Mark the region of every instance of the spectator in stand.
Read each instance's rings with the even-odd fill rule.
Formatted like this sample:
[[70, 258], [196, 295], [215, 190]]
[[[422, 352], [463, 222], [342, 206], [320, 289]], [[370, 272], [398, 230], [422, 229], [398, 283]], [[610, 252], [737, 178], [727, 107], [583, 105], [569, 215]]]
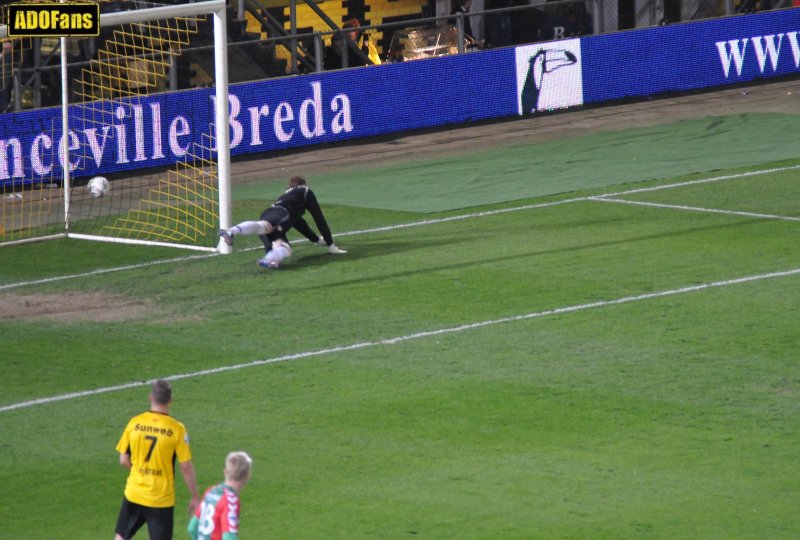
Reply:
[[[471, 35], [482, 49], [485, 37], [485, 19], [483, 15], [472, 15], [470, 19]], [[481, 12], [485, 10], [485, 0], [471, 0], [470, 7], [470, 12]]]
[[448, 19], [448, 24], [457, 25], [457, 17], [459, 14], [463, 16], [464, 29], [468, 34], [469, 19], [466, 17], [469, 15], [471, 4], [471, 0], [454, 0], [451, 12], [452, 18]]
[[331, 37], [331, 45], [325, 48], [323, 61], [323, 65], [326, 70], [341, 69], [344, 65], [344, 50], [347, 44], [344, 40], [349, 39], [358, 47], [368, 60], [367, 62], [351, 48], [347, 50], [347, 67], [355, 67], [367, 65], [378, 65], [382, 63], [376, 48], [367, 34], [356, 29], [361, 25], [358, 19], [351, 19], [343, 24], [342, 32], [338, 32]]
[[380, 65], [381, 61], [377, 49], [372, 41], [364, 31], [355, 30], [362, 25], [359, 20], [355, 18], [353, 18], [343, 24], [343, 29], [350, 29], [348, 34], [350, 38], [357, 46], [369, 59], [372, 65]]
[[513, 44], [524, 44], [533, 43], [541, 40], [541, 27], [547, 17], [542, 10], [532, 6], [529, 0], [512, 0], [512, 6], [528, 6], [527, 8], [511, 12]]
[[[485, 43], [487, 48], [495, 48], [513, 45], [513, 40], [512, 19], [508, 12], [488, 14], [485, 18]], [[486, 6], [487, 10], [499, 9], [503, 8], [510, 7], [510, 0], [486, 0]]]
[[592, 18], [586, 8], [585, 3], [576, 3], [570, 5], [568, 9], [568, 13], [567, 17], [571, 27], [575, 31], [572, 37], [576, 37], [594, 34], [593, 22]]
[[547, 16], [542, 25], [541, 41], [550, 41], [564, 39], [575, 35], [575, 30], [567, 16], [567, 7], [563, 5], [558, 5], [547, 8]]
[[[329, 71], [343, 68], [343, 48], [345, 45], [344, 41], [345, 37], [340, 31], [331, 36], [331, 44], [325, 47], [323, 59], [323, 66], [325, 70]], [[351, 59], [356, 56], [352, 51], [348, 51], [348, 67], [354, 65], [352, 60], [359, 61], [359, 58]], [[364, 65], [363, 64], [354, 64], [356, 65]]]

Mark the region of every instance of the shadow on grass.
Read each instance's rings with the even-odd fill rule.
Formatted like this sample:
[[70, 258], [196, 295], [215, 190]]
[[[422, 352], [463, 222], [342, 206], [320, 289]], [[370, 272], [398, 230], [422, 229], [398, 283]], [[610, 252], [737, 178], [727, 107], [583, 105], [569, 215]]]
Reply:
[[434, 240], [427, 240], [423, 242], [399, 241], [383, 241], [358, 243], [356, 248], [350, 249], [345, 245], [341, 245], [342, 249], [348, 250], [348, 254], [336, 255], [329, 254], [322, 248], [316, 248], [319, 250], [299, 257], [292, 266], [296, 268], [311, 268], [344, 261], [360, 260], [401, 253], [405, 251], [411, 251], [426, 247], [452, 245], [473, 238], [463, 235], [448, 237], [441, 237]]
[[[636, 236], [624, 239], [596, 242], [588, 242], [583, 244], [554, 249], [527, 252], [503, 257], [497, 257], [481, 262], [488, 264], [565, 253], [573, 253], [591, 249], [624, 245], [683, 236], [703, 232], [722, 230], [750, 224], [763, 223], [764, 220], [748, 218], [730, 223], [689, 228], [683, 230]], [[434, 245], [448, 245], [472, 239], [468, 236], [460, 235], [449, 240], [428, 241], [417, 243], [408, 242], [400, 243], [358, 244], [356, 249], [343, 256], [349, 259], [364, 259], [402, 251], [410, 251]], [[473, 267], [482, 261], [471, 260], [466, 262], [434, 266], [391, 273], [384, 273], [377, 276], [351, 279], [328, 283], [310, 288], [325, 288], [347, 286], [415, 276], [419, 274], [439, 271], [454, 270]], [[311, 266], [326, 264], [332, 256], [323, 254], [311, 258]], [[305, 267], [308, 259], [304, 258], [301, 266]], [[481, 235], [475, 235], [476, 239]]]

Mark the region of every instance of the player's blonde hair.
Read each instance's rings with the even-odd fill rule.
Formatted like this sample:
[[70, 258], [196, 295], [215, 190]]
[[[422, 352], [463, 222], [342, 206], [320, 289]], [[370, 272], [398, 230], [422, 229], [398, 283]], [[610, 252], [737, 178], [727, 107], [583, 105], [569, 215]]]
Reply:
[[224, 472], [225, 478], [234, 481], [243, 481], [249, 479], [252, 463], [252, 459], [246, 452], [240, 451], [235, 451], [228, 454], [226, 458]]

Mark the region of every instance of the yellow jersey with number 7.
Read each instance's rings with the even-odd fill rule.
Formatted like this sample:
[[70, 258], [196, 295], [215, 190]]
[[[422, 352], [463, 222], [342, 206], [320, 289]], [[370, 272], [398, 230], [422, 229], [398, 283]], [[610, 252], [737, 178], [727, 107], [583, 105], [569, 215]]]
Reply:
[[187, 430], [184, 425], [167, 414], [149, 411], [132, 418], [127, 425], [116, 447], [118, 453], [128, 453], [131, 458], [131, 468], [126, 484], [124, 495], [130, 502], [154, 508], [167, 508], [175, 505], [175, 458], [181, 463], [192, 460]]

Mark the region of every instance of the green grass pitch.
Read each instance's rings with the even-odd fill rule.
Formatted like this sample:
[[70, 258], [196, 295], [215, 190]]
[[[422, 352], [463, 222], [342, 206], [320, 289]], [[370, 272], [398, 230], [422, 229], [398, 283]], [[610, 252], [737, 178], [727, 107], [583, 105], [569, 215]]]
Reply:
[[[174, 415], [188, 426], [201, 486], [220, 481], [223, 458], [230, 450], [244, 449], [254, 457], [254, 477], [242, 494], [241, 537], [251, 539], [800, 538], [800, 468], [797, 464], [800, 403], [797, 308], [800, 295], [800, 171], [796, 161], [609, 187], [430, 214], [324, 205], [344, 257], [298, 242], [294, 257], [277, 273], [257, 268], [257, 238], [240, 238], [232, 256], [195, 256], [172, 250], [62, 240], [0, 249], [0, 304], [34, 307], [37, 316], [7, 315], [0, 321], [0, 537], [11, 539], [111, 539], [126, 475], [113, 448], [128, 418], [147, 408], [147, 379], [174, 377]], [[177, 475], [176, 539], [185, 537], [187, 492]], [[252, 218], [264, 201], [238, 200], [235, 218]], [[725, 174], [732, 178], [711, 182], [694, 181]], [[641, 189], [685, 183], [668, 189]]]

